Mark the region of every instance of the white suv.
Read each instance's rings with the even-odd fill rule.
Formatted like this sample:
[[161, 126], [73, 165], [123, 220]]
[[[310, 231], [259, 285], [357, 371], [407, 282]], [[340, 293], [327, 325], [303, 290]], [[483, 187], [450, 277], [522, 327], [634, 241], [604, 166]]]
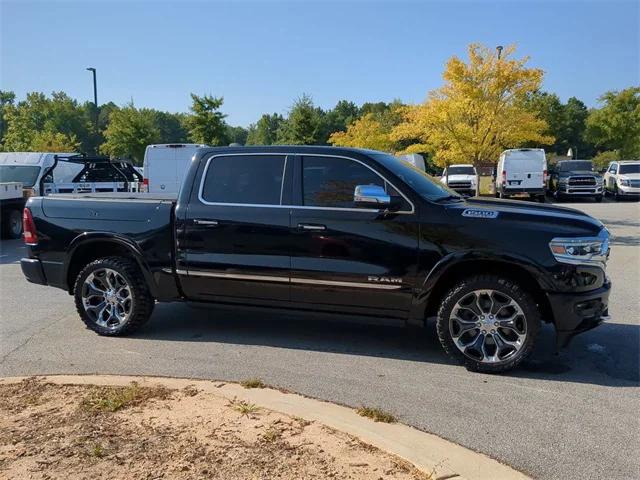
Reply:
[[611, 162], [604, 176], [604, 181], [605, 193], [612, 194], [616, 200], [626, 197], [631, 197], [640, 198], [640, 161], [635, 161], [619, 161]]
[[473, 165], [468, 164], [449, 165], [443, 172], [440, 182], [446, 185], [458, 193], [469, 196], [476, 196], [477, 178], [477, 173]]

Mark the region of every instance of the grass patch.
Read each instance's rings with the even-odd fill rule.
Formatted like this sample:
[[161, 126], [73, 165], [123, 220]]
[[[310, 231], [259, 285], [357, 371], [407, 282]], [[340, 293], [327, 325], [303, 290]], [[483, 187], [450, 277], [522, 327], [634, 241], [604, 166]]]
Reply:
[[81, 403], [81, 408], [86, 411], [95, 412], [115, 412], [128, 407], [140, 405], [151, 399], [165, 399], [169, 397], [170, 391], [164, 387], [141, 387], [137, 382], [133, 382], [125, 387], [97, 387], [91, 390], [88, 396], [83, 399]]
[[274, 443], [275, 442], [281, 438], [281, 433], [278, 429], [270, 428], [262, 435], [262, 439], [266, 442], [270, 443]]
[[90, 452], [89, 452], [91, 456], [97, 458], [101, 458], [105, 457], [107, 453], [103, 446], [99, 444], [95, 444], [90, 450]]
[[234, 397], [235, 398], [230, 401], [229, 406], [240, 413], [244, 416], [250, 416], [258, 412], [260, 409], [257, 405], [243, 401], [238, 400]]
[[492, 195], [492, 188], [493, 178], [490, 176], [480, 176], [479, 181], [479, 194], [482, 195]]
[[381, 409], [377, 408], [368, 407], [362, 406], [355, 411], [361, 416], [369, 418], [377, 422], [390, 423], [394, 423], [398, 420], [393, 415]]
[[266, 388], [267, 385], [259, 378], [251, 378], [240, 382], [240, 385], [247, 389], [256, 388]]

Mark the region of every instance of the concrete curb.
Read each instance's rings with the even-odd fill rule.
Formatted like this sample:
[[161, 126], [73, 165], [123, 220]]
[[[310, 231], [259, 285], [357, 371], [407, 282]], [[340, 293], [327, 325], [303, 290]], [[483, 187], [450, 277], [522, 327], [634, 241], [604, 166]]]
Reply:
[[[433, 475], [434, 480], [524, 480], [530, 477], [486, 456], [433, 435], [402, 424], [378, 423], [358, 415], [353, 409], [291, 393], [285, 393], [271, 388], [247, 389], [238, 384], [215, 381], [136, 376], [84, 375], [52, 375], [37, 377], [54, 384], [101, 385], [123, 386], [135, 381], [144, 386], [160, 385], [174, 389], [181, 389], [189, 385], [208, 393], [228, 398], [237, 398], [265, 408], [319, 423], [354, 436], [366, 443], [406, 460], [425, 472]], [[16, 383], [30, 377], [0, 377], [0, 384]]]

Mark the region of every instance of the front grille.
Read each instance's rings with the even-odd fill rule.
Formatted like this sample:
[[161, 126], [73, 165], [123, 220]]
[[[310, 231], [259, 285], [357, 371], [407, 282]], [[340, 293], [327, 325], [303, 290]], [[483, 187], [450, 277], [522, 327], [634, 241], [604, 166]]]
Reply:
[[640, 179], [634, 179], [630, 180], [630, 186], [636, 188], [640, 188]]
[[573, 177], [569, 177], [568, 184], [571, 186], [596, 186], [596, 181], [595, 177], [589, 176], [575, 176]]

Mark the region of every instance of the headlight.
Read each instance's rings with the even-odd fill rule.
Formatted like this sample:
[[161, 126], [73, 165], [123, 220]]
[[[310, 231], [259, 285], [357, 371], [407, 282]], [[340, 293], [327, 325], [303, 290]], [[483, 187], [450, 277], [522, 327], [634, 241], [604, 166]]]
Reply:
[[604, 269], [609, 255], [609, 233], [604, 227], [600, 234], [596, 237], [554, 238], [549, 244], [552, 253], [557, 261], [561, 263], [591, 265], [599, 266]]
[[630, 181], [627, 179], [618, 179], [618, 182], [620, 186], [630, 186]]

